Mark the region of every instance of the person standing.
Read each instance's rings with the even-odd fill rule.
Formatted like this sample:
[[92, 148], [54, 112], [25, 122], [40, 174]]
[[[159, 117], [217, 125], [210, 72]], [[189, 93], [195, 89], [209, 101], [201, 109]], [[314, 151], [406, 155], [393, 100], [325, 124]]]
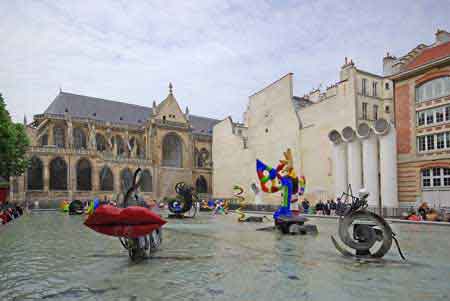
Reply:
[[309, 203], [307, 199], [304, 199], [302, 203], [302, 207], [303, 207], [304, 214], [308, 214], [309, 212]]
[[322, 215], [322, 209], [323, 211], [322, 202], [320, 199], [319, 201], [316, 205], [315, 207], [316, 211], [317, 216], [318, 215]]

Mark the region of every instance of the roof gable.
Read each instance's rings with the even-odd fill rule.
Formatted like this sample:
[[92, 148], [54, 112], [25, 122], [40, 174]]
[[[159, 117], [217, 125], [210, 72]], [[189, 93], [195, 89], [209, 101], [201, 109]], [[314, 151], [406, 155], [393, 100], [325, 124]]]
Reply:
[[157, 107], [157, 111], [154, 117], [158, 119], [162, 119], [183, 123], [187, 123], [188, 121], [185, 115], [182, 111], [172, 92], [171, 88], [169, 94], [164, 101], [161, 102]]

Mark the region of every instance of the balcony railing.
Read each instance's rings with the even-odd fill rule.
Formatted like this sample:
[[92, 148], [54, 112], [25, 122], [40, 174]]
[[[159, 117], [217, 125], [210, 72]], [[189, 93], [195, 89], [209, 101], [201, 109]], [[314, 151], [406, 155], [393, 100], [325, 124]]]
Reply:
[[188, 129], [189, 127], [189, 125], [185, 123], [175, 122], [176, 121], [162, 120], [156, 119], [155, 122], [155, 124], [162, 126], [166, 126], [175, 128], [184, 129]]
[[135, 157], [131, 157], [119, 156], [115, 155], [110, 152], [102, 152], [95, 150], [83, 149], [65, 148], [61, 148], [54, 146], [49, 146], [41, 147], [37, 146], [33, 146], [29, 148], [29, 153], [50, 153], [63, 155], [65, 154], [69, 155], [88, 156], [100, 156], [103, 160], [107, 161], [122, 162], [126, 163], [147, 164], [151, 162], [145, 158]]

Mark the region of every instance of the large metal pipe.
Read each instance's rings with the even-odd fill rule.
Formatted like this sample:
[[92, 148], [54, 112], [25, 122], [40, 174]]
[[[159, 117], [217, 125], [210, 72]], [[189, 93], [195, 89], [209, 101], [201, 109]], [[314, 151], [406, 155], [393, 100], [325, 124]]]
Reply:
[[348, 180], [351, 185], [353, 193], [357, 193], [362, 187], [362, 167], [361, 144], [357, 137], [355, 131], [350, 127], [345, 127], [342, 131], [342, 135], [344, 139], [347, 143], [348, 165]]
[[369, 207], [378, 208], [380, 207], [379, 200], [379, 180], [378, 173], [379, 175], [378, 151], [377, 138], [374, 134], [373, 131], [367, 123], [362, 123], [358, 126], [357, 133], [358, 137], [362, 140], [362, 151], [363, 173], [363, 186], [368, 193], [369, 191], [368, 203]]
[[333, 145], [333, 164], [334, 184], [335, 190], [334, 188], [335, 198], [341, 196], [342, 192], [346, 191], [348, 182], [347, 181], [347, 150], [345, 142], [344, 144], [340, 133], [336, 130], [334, 130], [329, 133], [329, 138]]
[[397, 159], [396, 136], [396, 132], [394, 127], [390, 122], [385, 119], [378, 119], [375, 123], [374, 130], [377, 135], [379, 135], [380, 147], [380, 154], [381, 198], [381, 205], [385, 208], [398, 208], [399, 204], [398, 200], [397, 179]]

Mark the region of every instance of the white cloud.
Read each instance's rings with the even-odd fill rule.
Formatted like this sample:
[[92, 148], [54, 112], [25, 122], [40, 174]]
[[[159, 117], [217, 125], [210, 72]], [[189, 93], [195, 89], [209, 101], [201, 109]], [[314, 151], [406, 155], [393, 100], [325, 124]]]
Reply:
[[371, 3], [348, 1], [218, 1], [211, 1], [72, 1], [29, 1], [23, 2], [1, 1], [0, 38], [0, 91], [7, 100], [8, 108], [16, 120], [21, 120], [25, 113], [29, 120], [32, 115], [43, 112], [56, 95], [60, 84], [65, 91], [110, 99], [117, 99], [150, 106], [153, 100], [161, 101], [166, 95], [168, 82], [173, 81], [176, 96], [182, 106], [189, 105], [193, 114], [222, 118], [230, 114], [236, 119], [240, 119], [249, 95], [288, 72], [295, 72], [295, 92], [299, 96], [321, 83], [325, 85], [336, 81], [344, 56], [353, 58], [358, 67], [377, 73], [381, 73], [381, 60], [386, 51], [400, 55], [420, 43], [431, 43], [437, 28], [450, 29], [450, 22], [446, 12], [450, 9], [449, 1], [380, 1]]

